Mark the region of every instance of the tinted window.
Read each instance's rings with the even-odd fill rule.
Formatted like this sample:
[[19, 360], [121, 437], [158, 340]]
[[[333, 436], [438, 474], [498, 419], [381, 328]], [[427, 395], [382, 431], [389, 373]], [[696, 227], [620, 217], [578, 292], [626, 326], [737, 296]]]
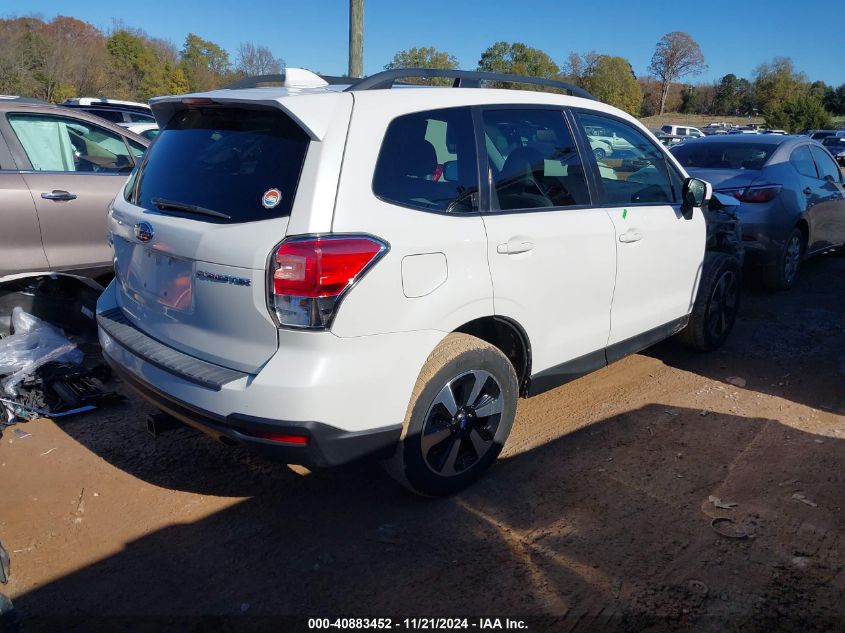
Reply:
[[816, 147], [812, 147], [811, 150], [814, 158], [821, 178], [825, 178], [837, 182], [841, 182], [841, 173], [836, 163], [823, 149]]
[[775, 144], [747, 142], [738, 143], [713, 141], [702, 142], [688, 143], [675, 147], [671, 151], [682, 166], [692, 168], [735, 169], [761, 169], [772, 154], [778, 148]]
[[202, 107], [183, 110], [175, 114], [150, 148], [138, 174], [135, 188], [126, 196], [130, 201], [143, 207], [179, 215], [179, 211], [163, 207], [161, 200], [200, 207], [230, 216], [230, 221], [192, 214], [186, 217], [200, 218], [204, 221], [248, 222], [289, 215], [309, 140], [303, 130], [284, 114], [275, 110], [248, 110], [219, 107]]
[[468, 211], [477, 207], [474, 194], [478, 189], [478, 181], [475, 145], [471, 112], [466, 108], [453, 108], [416, 113], [396, 118], [390, 124], [385, 135], [374, 174], [373, 191], [380, 198], [402, 205], [440, 211]]
[[845, 150], [845, 137], [828, 137], [821, 140], [821, 143], [831, 151], [838, 151]]
[[606, 136], [611, 136], [613, 140], [613, 151], [610, 156], [596, 161], [607, 204], [653, 203], [664, 204], [675, 202], [680, 193], [680, 176], [668, 166], [666, 157], [658, 147], [641, 132], [627, 123], [598, 115], [578, 113], [577, 117], [592, 144], [601, 137], [593, 136], [594, 131], [601, 129]]
[[814, 178], [818, 178], [816, 169], [809, 147], [805, 145], [797, 148], [793, 150], [790, 156], [790, 162], [796, 169], [802, 175]]
[[671, 134], [672, 132], [672, 127], [669, 125], [665, 125], [661, 127], [661, 129], [664, 133]]
[[129, 119], [129, 121], [133, 122], [148, 123], [155, 123], [155, 118], [150, 114], [138, 112], [127, 112]]
[[85, 111], [89, 113], [110, 121], [119, 123], [124, 121], [123, 112], [118, 110], [100, 109], [93, 109], [85, 109]]
[[688, 134], [688, 129], [684, 127], [678, 127], [677, 130], [676, 134], [680, 136], [684, 136]]
[[35, 171], [51, 171], [113, 173], [128, 172], [135, 165], [126, 144], [121, 136], [84, 120], [47, 115], [9, 114], [8, 119]]
[[492, 175], [494, 204], [498, 201], [498, 208], [502, 210], [548, 208], [591, 204], [583, 167], [562, 111], [543, 109], [507, 109], [503, 110], [484, 111], [483, 117], [489, 169]]

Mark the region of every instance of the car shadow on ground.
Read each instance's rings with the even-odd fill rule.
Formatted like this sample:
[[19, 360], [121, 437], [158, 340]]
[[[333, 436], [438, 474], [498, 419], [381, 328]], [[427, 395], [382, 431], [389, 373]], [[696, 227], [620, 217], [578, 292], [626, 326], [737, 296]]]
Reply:
[[[567, 617], [530, 630], [641, 630], [648, 617], [652, 629], [724, 630], [727, 623], [748, 630], [821, 630], [844, 617], [841, 536], [845, 527], [845, 451], [841, 440], [804, 433], [774, 421], [678, 408], [671, 417], [656, 403], [609, 418], [498, 463], [474, 487], [446, 499], [421, 499], [404, 492], [368, 463], [307, 475], [296, 475], [284, 466], [255, 462], [202, 436], [188, 435], [170, 444], [166, 455], [145, 454], [133, 443], [110, 441], [108, 450], [78, 424], [64, 424], [66, 431], [119, 468], [158, 485], [213, 494], [249, 494], [253, 497], [194, 523], [169, 526], [127, 544], [119, 553], [16, 597], [16, 605], [29, 630], [118, 625], [105, 617], [144, 615], [151, 627], [169, 616], [231, 616], [246, 628], [275, 615], [358, 616], [554, 615]], [[737, 539], [719, 535], [710, 524], [714, 517], [731, 517]], [[710, 495], [737, 504], [729, 509], [716, 508]], [[182, 620], [183, 628], [196, 629], [196, 621]]]
[[708, 354], [691, 352], [672, 341], [667, 341], [642, 352], [671, 366], [723, 382], [730, 378], [741, 378], [751, 390], [781, 397], [794, 402], [841, 415], [845, 414], [845, 257], [826, 253], [803, 263], [795, 288], [785, 292], [768, 291], [747, 276], [739, 316], [735, 327], [724, 347], [716, 352]]

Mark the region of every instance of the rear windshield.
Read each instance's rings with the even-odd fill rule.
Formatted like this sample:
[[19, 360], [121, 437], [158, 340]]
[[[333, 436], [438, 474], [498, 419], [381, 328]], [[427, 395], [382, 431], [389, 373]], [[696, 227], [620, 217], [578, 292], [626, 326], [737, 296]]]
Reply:
[[777, 148], [775, 144], [720, 142], [708, 142], [690, 142], [671, 148], [671, 152], [682, 165], [687, 168], [740, 169], [761, 169]]
[[305, 132], [286, 115], [276, 110], [254, 110], [209, 106], [189, 109], [176, 113], [159, 134], [127, 195], [128, 201], [148, 209], [216, 223], [240, 223], [280, 217], [290, 213], [309, 140]]

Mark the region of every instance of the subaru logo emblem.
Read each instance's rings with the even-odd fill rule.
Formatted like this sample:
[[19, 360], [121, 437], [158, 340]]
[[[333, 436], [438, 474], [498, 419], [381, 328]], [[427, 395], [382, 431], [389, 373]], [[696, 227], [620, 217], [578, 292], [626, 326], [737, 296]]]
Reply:
[[154, 230], [151, 224], [145, 221], [135, 224], [134, 229], [135, 237], [142, 242], [148, 242], [154, 237]]

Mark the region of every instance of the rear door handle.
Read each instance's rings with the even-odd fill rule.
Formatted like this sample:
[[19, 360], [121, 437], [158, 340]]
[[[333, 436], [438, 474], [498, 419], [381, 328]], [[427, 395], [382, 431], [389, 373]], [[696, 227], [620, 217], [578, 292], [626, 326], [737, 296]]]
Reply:
[[54, 190], [51, 192], [45, 192], [41, 193], [41, 197], [46, 200], [67, 201], [73, 200], [77, 198], [77, 195], [64, 190]]
[[803, 193], [808, 196], [810, 196], [812, 193], [812, 189], [808, 186], [803, 189]]
[[619, 241], [625, 243], [631, 243], [639, 241], [643, 238], [642, 233], [629, 231], [619, 236]]
[[496, 249], [497, 253], [510, 255], [522, 253], [530, 251], [534, 248], [534, 244], [530, 238], [518, 236], [509, 239], [506, 243], [498, 244]]

